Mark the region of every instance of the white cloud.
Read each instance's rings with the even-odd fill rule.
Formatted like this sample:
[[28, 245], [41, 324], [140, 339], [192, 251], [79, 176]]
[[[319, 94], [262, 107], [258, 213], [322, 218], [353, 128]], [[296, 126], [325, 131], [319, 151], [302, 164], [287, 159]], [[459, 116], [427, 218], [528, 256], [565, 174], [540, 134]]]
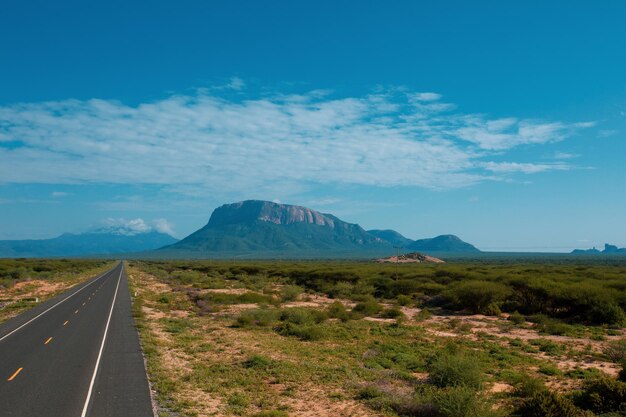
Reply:
[[[362, 97], [333, 98], [329, 91], [314, 91], [307, 94], [251, 97], [235, 102], [219, 96], [215, 90], [202, 90], [193, 95], [177, 95], [132, 107], [116, 101], [93, 99], [17, 104], [0, 107], [0, 140], [24, 143], [21, 147], [0, 147], [0, 182], [69, 184], [82, 183], [151, 184], [165, 186], [178, 192], [232, 192], [244, 193], [301, 188], [307, 184], [335, 183], [382, 186], [411, 186], [438, 189], [462, 187], [511, 172], [530, 173], [563, 168], [556, 164], [533, 165], [512, 163], [508, 166], [486, 161], [496, 152], [500, 153], [521, 145], [562, 141], [587, 125], [559, 122], [540, 122], [513, 118], [491, 119], [484, 115], [455, 113], [453, 104], [441, 102], [437, 93], [410, 93], [397, 90], [381, 91]], [[229, 88], [244, 88], [243, 80], [233, 79]]]
[[424, 92], [420, 93], [415, 93], [413, 96], [414, 99], [418, 101], [435, 101], [439, 100], [442, 96], [440, 94], [431, 92]]
[[131, 236], [157, 231], [161, 233], [174, 234], [171, 223], [162, 218], [153, 220], [150, 224], [139, 218], [128, 220], [121, 218], [108, 218], [101, 221], [100, 224], [93, 228], [92, 231], [98, 233], [108, 233], [127, 236]]
[[505, 162], [487, 162], [482, 164], [482, 167], [489, 171], [497, 173], [516, 173], [533, 174], [547, 171], [558, 170], [567, 170], [572, 168], [569, 165], [557, 163], [543, 164], [527, 163]]
[[554, 155], [554, 159], [560, 160], [564, 160], [573, 159], [578, 157], [581, 155], [563, 152], [556, 152]]
[[174, 235], [175, 233], [173, 229], [173, 225], [165, 219], [163, 218], [159, 218], [161, 219], [156, 219], [153, 221], [154, 225], [154, 229], [159, 232], [171, 235]]

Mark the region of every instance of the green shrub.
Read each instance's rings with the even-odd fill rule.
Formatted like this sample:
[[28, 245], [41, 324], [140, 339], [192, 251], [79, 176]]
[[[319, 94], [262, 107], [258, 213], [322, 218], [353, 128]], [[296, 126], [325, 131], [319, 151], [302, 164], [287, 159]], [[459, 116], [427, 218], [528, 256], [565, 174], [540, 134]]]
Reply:
[[288, 302], [297, 300], [299, 296], [303, 293], [303, 291], [302, 287], [293, 285], [288, 285], [283, 287], [282, 287], [280, 292], [281, 294], [281, 300], [284, 302]]
[[545, 391], [547, 389], [544, 384], [540, 379], [534, 378], [527, 375], [520, 375], [514, 383], [515, 389], [513, 393], [518, 397], [525, 398], [530, 398], [541, 392]]
[[509, 315], [509, 316], [508, 320], [517, 325], [521, 325], [525, 323], [525, 317], [517, 311], [514, 312]]
[[464, 386], [457, 386], [434, 390], [430, 399], [436, 411], [436, 416], [445, 417], [484, 417], [495, 416], [496, 414], [492, 409], [491, 404], [487, 401], [472, 388]]
[[420, 322], [427, 320], [432, 317], [432, 312], [427, 308], [425, 308], [416, 313], [414, 317], [415, 321]]
[[552, 319], [545, 319], [542, 323], [538, 324], [537, 329], [539, 332], [546, 333], [552, 335], [567, 335], [573, 333], [573, 328], [569, 325], [558, 320]]
[[320, 340], [325, 337], [325, 329], [320, 326], [316, 325], [301, 325], [295, 324], [288, 322], [284, 322], [277, 326], [275, 329], [278, 334], [285, 336], [293, 336], [298, 338], [304, 341], [315, 341]]
[[240, 327], [259, 326], [263, 327], [272, 325], [278, 318], [278, 311], [269, 309], [255, 309], [253, 310], [248, 310], [241, 313], [237, 318], [235, 324], [236, 327]]
[[585, 413], [574, 405], [572, 401], [556, 393], [544, 389], [539, 391], [533, 392], [530, 397], [524, 399], [511, 415], [515, 417], [584, 417]]
[[510, 289], [503, 284], [489, 281], [462, 281], [457, 283], [447, 290], [443, 294], [456, 309], [467, 309], [474, 313], [479, 313], [483, 314], [488, 312], [493, 311], [494, 305], [499, 306], [510, 293]]
[[620, 339], [613, 341], [609, 342], [605, 347], [603, 352], [606, 355], [608, 359], [615, 363], [623, 363], [626, 359], [626, 339]]
[[396, 301], [399, 306], [407, 306], [413, 303], [413, 302], [412, 298], [406, 295], [402, 294], [397, 296]]
[[271, 364], [271, 360], [260, 355], [252, 355], [242, 363], [245, 368], [264, 369], [268, 369]]
[[287, 322], [300, 325], [317, 323], [318, 324], [323, 322], [329, 317], [325, 311], [315, 309], [299, 308], [285, 308], [280, 311], [279, 319], [284, 322]]
[[496, 302], [491, 302], [482, 312], [483, 314], [489, 316], [498, 316], [502, 314], [501, 310], [499, 306]]
[[554, 365], [550, 364], [543, 364], [539, 367], [538, 371], [544, 375], [553, 376], [562, 374], [562, 373], [559, 368]]
[[367, 300], [357, 303], [353, 309], [354, 312], [361, 314], [365, 316], [373, 316], [379, 313], [383, 308], [380, 304], [373, 299], [367, 299]]
[[366, 386], [361, 388], [358, 392], [356, 398], [362, 400], [370, 400], [382, 396], [383, 394], [376, 386], [372, 385], [368, 385]]
[[381, 317], [386, 318], [390, 318], [394, 319], [403, 318], [405, 317], [404, 313], [398, 308], [388, 308], [390, 309], [386, 309], [381, 313]]
[[593, 411], [595, 413], [626, 412], [626, 382], [615, 380], [606, 377], [584, 381], [583, 389], [575, 399], [577, 405], [582, 408]]
[[346, 308], [343, 303], [339, 302], [340, 301], [335, 301], [327, 307], [326, 312], [330, 318], [335, 318], [345, 322], [351, 318], [351, 315]]
[[533, 339], [528, 342], [533, 345], [538, 347], [540, 351], [552, 356], [560, 355], [564, 353], [564, 348], [563, 346], [552, 341], [548, 339]]
[[484, 380], [484, 374], [481, 362], [471, 355], [462, 353], [452, 353], [446, 352], [439, 355], [428, 365], [429, 377], [430, 382], [436, 386], [440, 387], [461, 386], [471, 388], [476, 390], [482, 387]]

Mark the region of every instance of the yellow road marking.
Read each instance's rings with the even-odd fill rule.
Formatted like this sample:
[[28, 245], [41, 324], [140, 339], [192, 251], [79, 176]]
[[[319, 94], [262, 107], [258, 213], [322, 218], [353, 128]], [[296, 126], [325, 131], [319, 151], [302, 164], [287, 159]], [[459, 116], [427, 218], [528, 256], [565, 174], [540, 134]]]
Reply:
[[66, 320], [63, 324], [63, 326], [67, 325], [69, 321], [70, 320]]
[[8, 380], [8, 381], [12, 381], [23, 369], [21, 366]]
[[53, 337], [49, 337], [44, 343], [46, 346], [51, 340], [52, 342]]

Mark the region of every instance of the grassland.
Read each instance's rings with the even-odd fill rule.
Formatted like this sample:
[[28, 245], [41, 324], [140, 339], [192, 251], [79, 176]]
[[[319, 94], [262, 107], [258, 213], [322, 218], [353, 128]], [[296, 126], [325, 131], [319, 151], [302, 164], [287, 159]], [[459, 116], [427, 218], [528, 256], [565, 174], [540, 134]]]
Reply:
[[132, 289], [136, 295], [134, 307], [150, 375], [162, 416], [538, 416], [620, 416], [626, 412], [624, 313], [626, 306], [626, 264], [513, 263], [509, 262], [432, 265], [387, 265], [351, 262], [246, 262], [190, 261], [160, 262], [136, 261], [129, 263]]
[[0, 259], [0, 323], [32, 307], [37, 303], [45, 300], [84, 280], [103, 272], [114, 265], [114, 261], [65, 259]]

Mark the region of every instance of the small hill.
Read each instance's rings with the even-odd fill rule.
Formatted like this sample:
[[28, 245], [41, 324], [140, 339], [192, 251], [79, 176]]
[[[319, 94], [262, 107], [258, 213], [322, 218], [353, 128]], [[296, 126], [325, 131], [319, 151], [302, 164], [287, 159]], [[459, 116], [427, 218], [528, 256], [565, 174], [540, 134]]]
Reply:
[[399, 247], [403, 247], [413, 242], [413, 240], [407, 238], [398, 232], [394, 230], [389, 229], [383, 230], [378, 230], [368, 230], [367, 232], [372, 235], [377, 237], [389, 243], [394, 246]]
[[165, 256], [184, 254], [191, 256], [217, 256], [225, 254], [249, 253], [253, 256], [268, 257], [295, 254], [304, 256], [311, 254], [322, 256], [332, 256], [339, 253], [370, 251], [382, 251], [389, 252], [393, 249], [391, 244], [367, 232], [357, 224], [347, 223], [330, 214], [326, 214], [304, 207], [257, 200], [248, 200], [219, 207], [212, 214], [207, 225], [178, 242], [159, 251]]
[[407, 245], [405, 249], [422, 252], [435, 252], [458, 253], [478, 253], [481, 251], [469, 243], [463, 241], [455, 235], [443, 235], [432, 238], [417, 240]]
[[443, 260], [433, 257], [425, 255], [415, 252], [410, 253], [397, 256], [393, 256], [385, 258], [376, 259], [375, 262], [380, 263], [445, 263]]

